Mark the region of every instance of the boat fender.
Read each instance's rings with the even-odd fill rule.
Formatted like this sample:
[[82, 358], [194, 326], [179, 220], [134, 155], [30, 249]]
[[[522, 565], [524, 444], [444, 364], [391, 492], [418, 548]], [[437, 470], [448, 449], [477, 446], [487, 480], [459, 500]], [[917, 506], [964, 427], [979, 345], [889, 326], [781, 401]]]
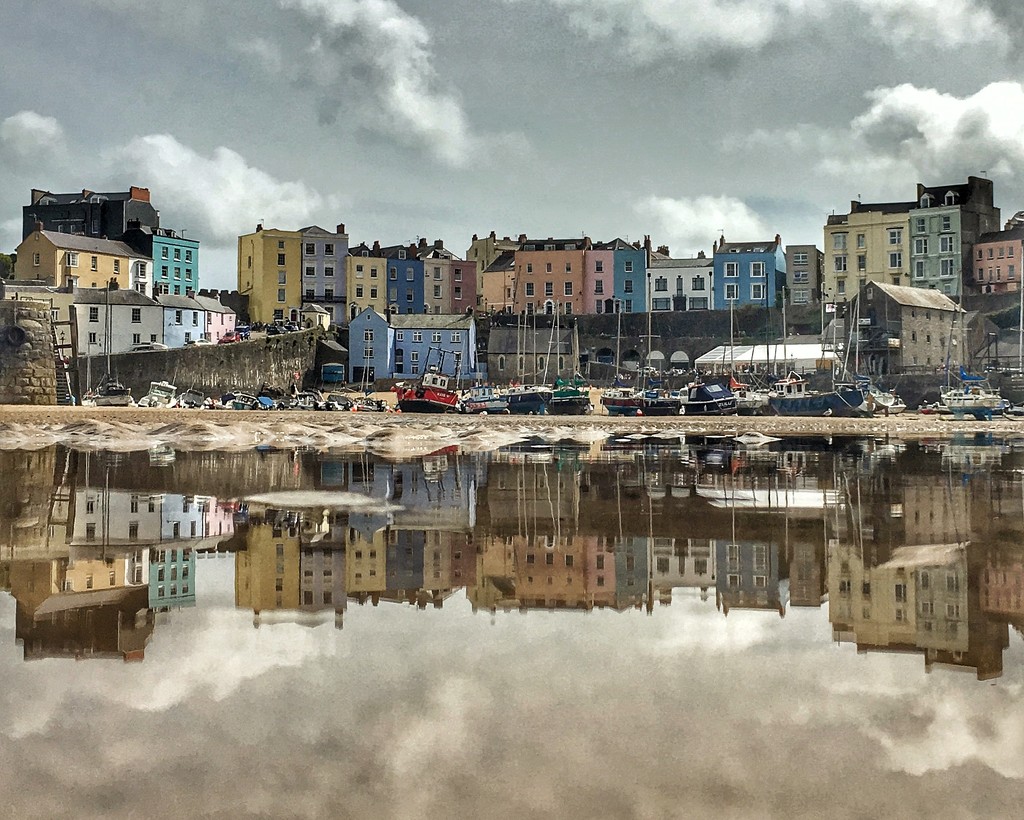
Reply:
[[679, 415], [682, 416], [686, 414], [686, 407], [685, 405], [681, 405], [679, 411]]
[[2, 338], [10, 347], [15, 348], [22, 346], [27, 341], [27, 335], [25, 329], [17, 325], [12, 325], [3, 329], [2, 334]]

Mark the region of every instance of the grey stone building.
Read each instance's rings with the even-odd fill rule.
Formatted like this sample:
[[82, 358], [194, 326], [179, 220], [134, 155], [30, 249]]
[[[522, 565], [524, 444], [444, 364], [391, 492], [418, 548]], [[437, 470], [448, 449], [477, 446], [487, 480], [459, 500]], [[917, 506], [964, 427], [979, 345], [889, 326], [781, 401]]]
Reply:
[[787, 288], [788, 303], [796, 305], [815, 304], [820, 301], [822, 288], [822, 274], [824, 263], [824, 253], [814, 245], [788, 245], [786, 248]]
[[87, 190], [71, 193], [56, 193], [35, 189], [31, 190], [31, 203], [23, 207], [23, 240], [36, 229], [36, 223], [42, 222], [43, 230], [117, 240], [123, 236], [130, 220], [137, 220], [142, 227], [159, 228], [159, 211], [151, 205], [149, 189], [133, 186], [128, 191], [103, 193]]

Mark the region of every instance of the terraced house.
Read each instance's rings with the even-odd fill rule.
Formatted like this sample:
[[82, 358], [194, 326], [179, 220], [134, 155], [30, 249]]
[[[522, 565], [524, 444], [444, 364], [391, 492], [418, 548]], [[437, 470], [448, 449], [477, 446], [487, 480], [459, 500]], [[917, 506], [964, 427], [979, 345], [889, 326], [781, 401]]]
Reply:
[[94, 288], [105, 287], [113, 280], [120, 289], [134, 289], [137, 282], [132, 279], [133, 262], [149, 262], [123, 242], [44, 230], [40, 225], [18, 246], [14, 280], [38, 281], [44, 284], [62, 287]]
[[331, 321], [339, 325], [345, 321], [347, 297], [346, 288], [346, 261], [349, 251], [349, 240], [344, 224], [339, 223], [334, 233], [315, 225], [302, 228], [302, 303], [320, 305], [330, 314]]
[[268, 323], [285, 320], [298, 322], [302, 305], [302, 232], [276, 229], [265, 229], [261, 223], [253, 233], [238, 237], [238, 289], [241, 296], [249, 298], [249, 321]]
[[777, 297], [781, 296], [786, 279], [786, 260], [780, 235], [776, 234], [774, 239], [742, 242], [726, 242], [723, 234], [713, 247], [713, 270], [714, 304], [719, 309], [749, 305], [768, 307], [775, 306]]

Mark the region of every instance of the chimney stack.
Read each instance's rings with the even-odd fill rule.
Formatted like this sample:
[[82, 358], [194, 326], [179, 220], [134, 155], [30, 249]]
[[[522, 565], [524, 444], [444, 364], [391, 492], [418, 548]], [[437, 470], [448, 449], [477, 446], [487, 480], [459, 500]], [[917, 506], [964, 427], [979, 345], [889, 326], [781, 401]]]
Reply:
[[658, 253], [669, 258], [670, 254], [669, 246], [665, 245], [660, 245], [657, 249]]
[[343, 223], [338, 223], [336, 227], [336, 234], [345, 234], [345, 224]]
[[527, 239], [527, 235], [525, 233], [521, 233], [518, 238], [518, 243], [522, 244], [526, 243]]
[[421, 236], [418, 241], [418, 248], [426, 248], [428, 243], [426, 237]]
[[379, 254], [381, 248], [379, 240], [374, 240], [372, 247], [372, 252], [375, 254]]
[[443, 239], [436, 239], [433, 244], [434, 249], [440, 250], [444, 248]]
[[263, 231], [263, 223], [261, 222], [257, 223], [256, 230], [257, 233]]

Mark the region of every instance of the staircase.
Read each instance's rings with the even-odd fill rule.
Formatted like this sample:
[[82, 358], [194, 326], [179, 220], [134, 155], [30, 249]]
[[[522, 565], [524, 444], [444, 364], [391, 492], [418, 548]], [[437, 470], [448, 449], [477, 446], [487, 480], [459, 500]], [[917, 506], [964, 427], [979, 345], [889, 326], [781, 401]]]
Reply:
[[[51, 322], [51, 330], [53, 343], [57, 405], [69, 406], [75, 403], [72, 387], [71, 368], [75, 359], [72, 341], [61, 341], [71, 337], [71, 322]], [[58, 339], [58, 326], [67, 327], [67, 332], [62, 332]]]

